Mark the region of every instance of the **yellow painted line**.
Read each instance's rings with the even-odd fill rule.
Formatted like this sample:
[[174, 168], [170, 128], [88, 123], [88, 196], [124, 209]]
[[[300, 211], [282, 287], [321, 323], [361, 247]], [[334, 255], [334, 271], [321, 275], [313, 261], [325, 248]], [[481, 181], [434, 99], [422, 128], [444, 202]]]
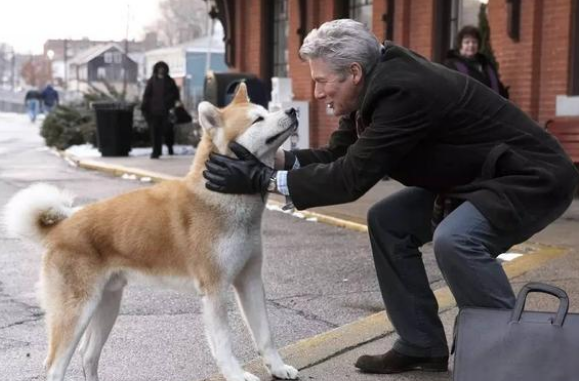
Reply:
[[[380, 312], [359, 320], [334, 329], [296, 342], [280, 349], [284, 361], [300, 370], [311, 367], [356, 347], [383, 337], [395, 331], [385, 312]], [[552, 260], [564, 256], [571, 251], [567, 248], [541, 245], [542, 244], [525, 243], [514, 248], [524, 248], [527, 254], [503, 265], [509, 279], [520, 276], [527, 272], [538, 268]], [[448, 287], [444, 287], [434, 291], [435, 296], [439, 305], [439, 311], [443, 312], [456, 307], [456, 302]], [[261, 378], [267, 379], [269, 376], [260, 358], [256, 358], [243, 366], [243, 368]], [[223, 377], [219, 374], [215, 374], [203, 381], [224, 381]]]
[[131, 174], [143, 178], [149, 178], [154, 182], [159, 182], [167, 180], [172, 180], [179, 179], [180, 177], [165, 175], [157, 172], [149, 171], [137, 168], [105, 163], [96, 160], [84, 159], [78, 158], [63, 151], [55, 151], [58, 155], [72, 162], [79, 167], [84, 169], [95, 170], [108, 173], [117, 176], [121, 176], [125, 174]]
[[[367, 233], [368, 229], [366, 225], [331, 216], [309, 211], [299, 211], [300, 214], [309, 219], [315, 219], [319, 222], [334, 226], [365, 233]], [[268, 200], [268, 204], [275, 206], [280, 208], [284, 206], [283, 204], [273, 200]]]
[[152, 181], [158, 182], [167, 180], [171, 180], [180, 179], [180, 177], [165, 175], [150, 171], [129, 167], [122, 166], [118, 165], [112, 165], [92, 160], [80, 160], [76, 162], [79, 167], [87, 169], [103, 171], [114, 175], [121, 176], [125, 174], [131, 174], [135, 175], [139, 177], [146, 177], [151, 178]]

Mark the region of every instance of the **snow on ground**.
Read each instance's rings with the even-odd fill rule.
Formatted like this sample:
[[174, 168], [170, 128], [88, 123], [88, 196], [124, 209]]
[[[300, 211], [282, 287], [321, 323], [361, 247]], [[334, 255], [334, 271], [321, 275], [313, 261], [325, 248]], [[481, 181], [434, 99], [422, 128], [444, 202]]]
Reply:
[[45, 114], [39, 114], [37, 117], [35, 122], [31, 122], [27, 114], [19, 113], [0, 112], [0, 125], [3, 127], [10, 125], [36, 125], [40, 126], [45, 117]]
[[[84, 144], [82, 145], [72, 146], [65, 150], [66, 153], [79, 158], [88, 158], [101, 157], [101, 153], [99, 152], [97, 148], [90, 144]], [[195, 148], [191, 146], [179, 145], [174, 145], [174, 151], [175, 155], [194, 155], [195, 151]], [[152, 147], [145, 147], [143, 148], [132, 148], [130, 152], [128, 156], [135, 157], [149, 156], [152, 151]], [[163, 154], [167, 155], [166, 147], [163, 147]]]

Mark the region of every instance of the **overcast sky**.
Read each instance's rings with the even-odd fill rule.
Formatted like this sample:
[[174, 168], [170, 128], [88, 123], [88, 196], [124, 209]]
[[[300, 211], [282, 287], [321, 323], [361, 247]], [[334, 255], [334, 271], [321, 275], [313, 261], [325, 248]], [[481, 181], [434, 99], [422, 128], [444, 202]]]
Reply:
[[78, 39], [85, 37], [96, 40], [120, 40], [125, 38], [127, 22], [127, 9], [129, 5], [129, 39], [140, 39], [143, 34], [143, 27], [154, 21], [158, 12], [158, 4], [161, 0], [0, 0], [0, 41], [13, 46], [19, 53], [41, 53], [46, 39], [61, 39], [65, 38]]

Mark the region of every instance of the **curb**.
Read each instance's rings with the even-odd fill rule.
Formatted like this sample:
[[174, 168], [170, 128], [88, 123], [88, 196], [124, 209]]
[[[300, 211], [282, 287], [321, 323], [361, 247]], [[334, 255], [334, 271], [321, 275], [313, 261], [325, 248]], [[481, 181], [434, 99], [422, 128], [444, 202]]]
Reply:
[[155, 172], [140, 169], [132, 167], [128, 167], [117, 165], [112, 165], [93, 160], [81, 159], [68, 154], [63, 151], [56, 151], [57, 154], [66, 160], [81, 168], [108, 173], [117, 176], [121, 176], [124, 174], [133, 174], [140, 177], [149, 178], [154, 182], [159, 182], [169, 180], [175, 180], [180, 178], [178, 177], [165, 175]]

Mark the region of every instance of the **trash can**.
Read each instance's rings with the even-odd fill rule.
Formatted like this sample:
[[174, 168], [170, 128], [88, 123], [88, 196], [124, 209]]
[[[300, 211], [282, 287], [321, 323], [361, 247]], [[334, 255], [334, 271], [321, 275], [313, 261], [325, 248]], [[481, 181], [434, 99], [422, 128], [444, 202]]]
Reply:
[[267, 108], [268, 103], [270, 99], [266, 84], [253, 74], [249, 73], [232, 73], [228, 72], [222, 73], [214, 72], [210, 72], [205, 76], [204, 87], [204, 99], [218, 107], [225, 107], [230, 103], [234, 96], [236, 89], [240, 82], [245, 82], [250, 100], [254, 103]]
[[102, 156], [127, 156], [131, 148], [131, 144], [133, 121], [133, 113], [134, 103], [120, 102], [101, 101], [92, 103], [92, 107], [95, 111], [96, 116], [97, 136], [97, 144]]

